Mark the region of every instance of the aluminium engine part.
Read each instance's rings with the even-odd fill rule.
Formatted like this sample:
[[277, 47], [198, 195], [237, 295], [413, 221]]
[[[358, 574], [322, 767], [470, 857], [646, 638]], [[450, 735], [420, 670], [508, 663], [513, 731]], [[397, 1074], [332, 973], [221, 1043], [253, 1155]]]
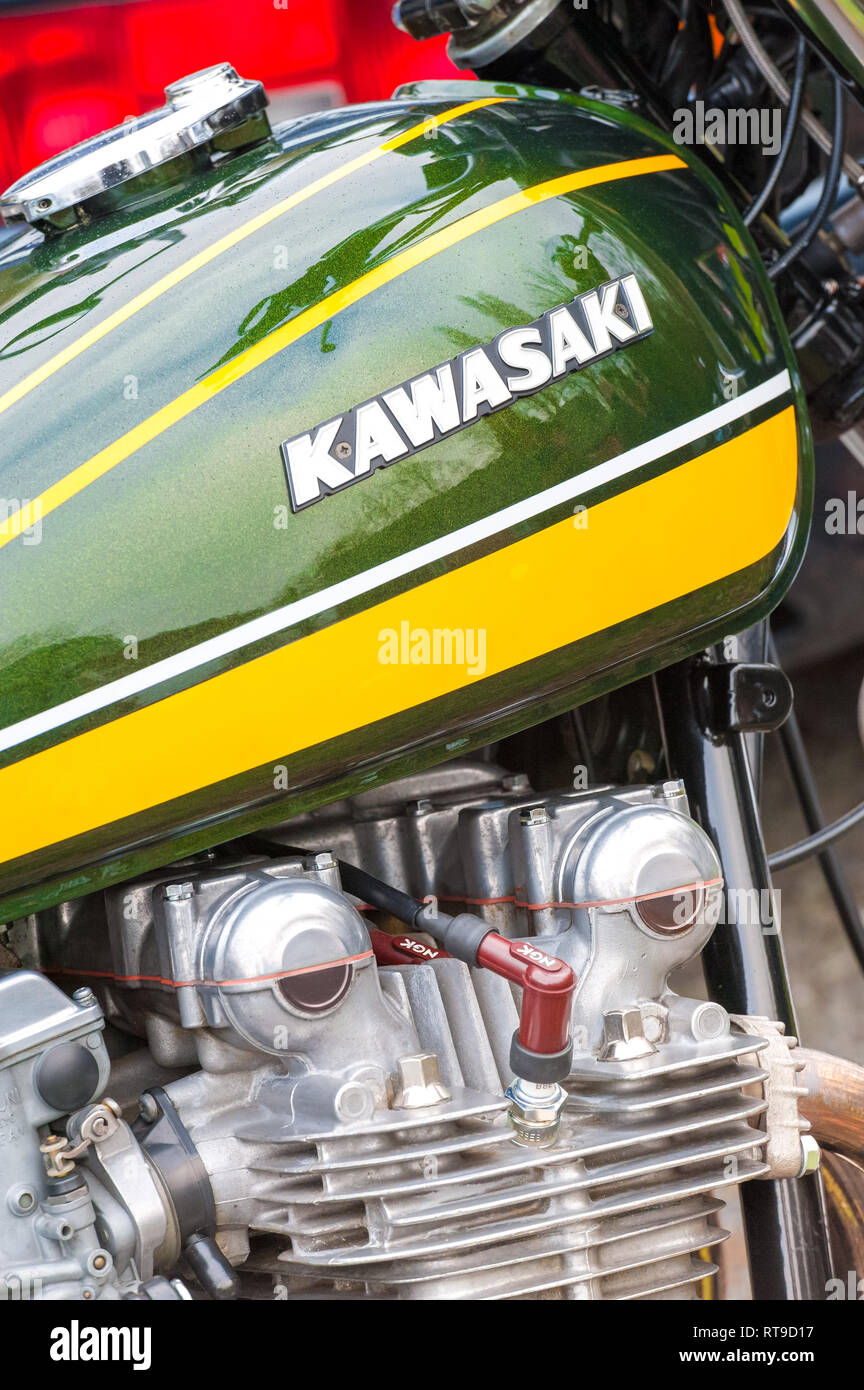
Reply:
[[[668, 988], [667, 973], [702, 950], [718, 917], [719, 873], [714, 848], [688, 815], [681, 783], [537, 794], [499, 767], [467, 763], [380, 790], [281, 828], [286, 843], [307, 838], [304, 855], [184, 864], [17, 924], [11, 940], [59, 978], [85, 956], [112, 1026], [147, 1040], [156, 1067], [185, 1067], [188, 1074], [145, 1092], [131, 1132], [114, 1116], [115, 1144], [138, 1143], [138, 1175], [150, 1174], [166, 1203], [163, 1235], [155, 1204], [111, 1181], [111, 1151], [103, 1139], [80, 1162], [131, 1213], [138, 1202], [152, 1228], [138, 1233], [137, 1260], [167, 1278], [190, 1238], [209, 1241], [212, 1259], [229, 1261], [248, 1297], [322, 1293], [329, 1297], [626, 1299], [691, 1297], [710, 1268], [698, 1254], [725, 1238], [714, 1189], [768, 1174], [763, 1039], [734, 1031], [719, 1005], [681, 998]], [[336, 858], [346, 853], [421, 896], [423, 889], [490, 915], [517, 941], [571, 962], [578, 978], [572, 1017], [575, 1060], [559, 1096], [522, 1089], [510, 1070], [510, 1044], [519, 1016], [518, 992], [504, 979], [438, 951], [404, 964], [378, 965], [359, 905], [340, 889]], [[528, 1130], [546, 1101], [556, 1107], [554, 1143], [542, 1147], [508, 1121], [515, 1091]], [[68, 1129], [73, 1141], [99, 1105], [77, 1112]]]
[[[115, 1260], [98, 1233], [94, 1202], [98, 1196], [75, 1164], [64, 1157], [68, 1142], [48, 1130], [62, 1115], [99, 1095], [109, 1075], [109, 1060], [103, 1037], [104, 1021], [98, 1003], [89, 989], [80, 987], [72, 1000], [46, 978], [28, 970], [0, 977], [0, 1273], [0, 1300], [111, 1300], [138, 1284], [137, 1272], [127, 1262]], [[113, 1205], [105, 1193], [105, 1209]]]
[[798, 1051], [796, 1038], [786, 1035], [784, 1024], [762, 1017], [730, 1015], [731, 1022], [737, 1031], [761, 1038], [759, 1064], [766, 1070], [765, 1093], [768, 1105], [765, 1117], [765, 1126], [768, 1137], [764, 1156], [772, 1178], [800, 1177], [819, 1168], [820, 1150], [816, 1138], [810, 1133], [811, 1123], [800, 1111], [800, 1101], [808, 1095], [807, 1087], [798, 1076], [805, 1064]]

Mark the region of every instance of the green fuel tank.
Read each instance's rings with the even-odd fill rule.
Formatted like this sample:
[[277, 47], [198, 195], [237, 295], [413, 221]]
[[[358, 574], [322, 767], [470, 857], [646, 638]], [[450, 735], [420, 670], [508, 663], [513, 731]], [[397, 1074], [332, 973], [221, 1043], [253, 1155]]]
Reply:
[[662, 666], [766, 615], [789, 585], [805, 545], [812, 486], [812, 444], [793, 354], [759, 256], [726, 191], [702, 163], [627, 108], [543, 90], [465, 82], [411, 85], [386, 102], [310, 115], [270, 131], [262, 88], [223, 65], [169, 87], [167, 106], [38, 168], [0, 198], [4, 219], [22, 228], [0, 251], [0, 921], [100, 887], [482, 745]]

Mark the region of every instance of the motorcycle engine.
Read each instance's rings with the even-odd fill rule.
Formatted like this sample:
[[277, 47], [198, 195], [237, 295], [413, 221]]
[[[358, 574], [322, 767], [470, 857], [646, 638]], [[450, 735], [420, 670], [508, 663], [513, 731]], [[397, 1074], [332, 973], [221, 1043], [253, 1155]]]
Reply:
[[[486, 762], [462, 762], [335, 804], [277, 828], [267, 857], [253, 846], [233, 845], [12, 924], [5, 941], [17, 966], [0, 978], [0, 1180], [0, 1275], [5, 1286], [48, 1298], [231, 1297], [425, 1299], [586, 1299], [691, 1298], [711, 1268], [703, 1253], [724, 1239], [717, 1187], [798, 1171], [802, 1151], [794, 1099], [794, 1054], [780, 1046], [793, 1112], [775, 1107], [776, 1133], [764, 1118], [771, 1099], [759, 1028], [713, 1003], [674, 994], [667, 977], [703, 949], [721, 913], [722, 883], [715, 848], [690, 816], [681, 782], [536, 794], [525, 779]], [[405, 892], [472, 915], [534, 957], [564, 961], [577, 976], [571, 1019], [573, 1058], [560, 1107], [548, 1114], [542, 1085], [516, 1106], [510, 1046], [520, 1015], [520, 990], [501, 975], [469, 965], [342, 890], [339, 861], [352, 863]]]

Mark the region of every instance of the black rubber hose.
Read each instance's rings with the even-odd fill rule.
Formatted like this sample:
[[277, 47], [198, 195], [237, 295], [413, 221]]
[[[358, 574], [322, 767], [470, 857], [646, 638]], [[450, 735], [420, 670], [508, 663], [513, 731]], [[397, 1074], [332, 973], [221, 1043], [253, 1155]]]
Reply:
[[[462, 913], [452, 917], [440, 911], [434, 902], [425, 902], [417, 899], [344, 860], [336, 859], [342, 887], [363, 902], [389, 914], [407, 926], [431, 934], [450, 954], [474, 966], [481, 943], [493, 930], [484, 920], [469, 913]], [[241, 841], [249, 849], [269, 855], [307, 857], [315, 851], [286, 845], [269, 837], [252, 835]]]
[[[409, 927], [415, 927], [418, 915], [428, 905], [359, 868], [342, 860], [337, 860], [342, 885], [345, 890], [362, 901], [389, 914]], [[291, 846], [265, 836], [253, 835], [244, 837], [244, 843], [249, 849], [269, 855], [306, 857], [315, 852], [310, 849]]]
[[785, 115], [785, 127], [780, 149], [775, 157], [772, 170], [762, 189], [743, 214], [743, 222], [748, 226], [760, 215], [774, 191], [785, 167], [794, 140], [805, 95], [808, 66], [808, 47], [802, 36], [798, 38], [795, 66], [789, 101]]
[[864, 801], [842, 817], [826, 826], [818, 832], [768, 857], [769, 866], [773, 872], [785, 868], [800, 862], [814, 853], [818, 853], [864, 820]]
[[[825, 829], [825, 821], [802, 736], [795, 715], [791, 714], [780, 729], [781, 742], [789, 770], [802, 810], [808, 830], [814, 835]], [[860, 965], [864, 970], [864, 924], [841, 863], [834, 849], [830, 846], [818, 852], [819, 863], [827, 886], [851, 946]]]
[[426, 905], [395, 887], [340, 859], [338, 863], [343, 888], [364, 902], [387, 913], [409, 927], [417, 926], [417, 918]]
[[840, 179], [846, 138], [846, 107], [844, 90], [840, 80], [834, 77], [834, 114], [832, 148], [820, 198], [814, 211], [804, 227], [780, 258], [766, 269], [770, 279], [775, 279], [811, 244], [834, 204]]

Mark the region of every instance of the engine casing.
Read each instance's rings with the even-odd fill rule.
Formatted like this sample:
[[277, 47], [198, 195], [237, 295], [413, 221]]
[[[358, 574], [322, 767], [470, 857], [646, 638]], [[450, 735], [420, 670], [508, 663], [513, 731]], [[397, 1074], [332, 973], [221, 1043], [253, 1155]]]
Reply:
[[[164, 1194], [180, 1193], [167, 1217], [158, 1200], [131, 1193], [137, 1224], [157, 1234], [139, 1242], [135, 1259], [170, 1277], [188, 1236], [205, 1223], [253, 1297], [316, 1295], [410, 1299], [691, 1297], [711, 1267], [698, 1254], [725, 1238], [716, 1189], [767, 1174], [763, 1040], [742, 1028], [717, 1004], [676, 994], [667, 977], [705, 947], [723, 899], [716, 852], [689, 814], [682, 784], [570, 791], [538, 798], [525, 781], [489, 764], [467, 763], [320, 811], [278, 829], [286, 844], [309, 841], [308, 855], [190, 862], [18, 923], [9, 944], [59, 981], [85, 973], [113, 1029], [150, 1049], [136, 1074], [162, 1081], [146, 1088], [134, 1126], [111, 1121], [113, 1144], [145, 1155]], [[442, 954], [421, 937], [403, 965], [377, 964], [361, 904], [341, 891], [335, 854], [316, 847], [326, 843], [404, 888], [485, 914], [490, 926], [567, 961], [578, 975], [571, 1020], [574, 1054], [560, 1130], [551, 1148], [520, 1145], [507, 1117], [511, 1039], [519, 1017], [519, 991], [500, 977]], [[102, 1141], [82, 1161], [102, 1186], [123, 1188], [123, 1168]], [[113, 1083], [141, 1053], [116, 1061]], [[83, 1110], [68, 1125], [74, 1139], [87, 1119]], [[104, 1241], [114, 1254], [109, 1212]]]

